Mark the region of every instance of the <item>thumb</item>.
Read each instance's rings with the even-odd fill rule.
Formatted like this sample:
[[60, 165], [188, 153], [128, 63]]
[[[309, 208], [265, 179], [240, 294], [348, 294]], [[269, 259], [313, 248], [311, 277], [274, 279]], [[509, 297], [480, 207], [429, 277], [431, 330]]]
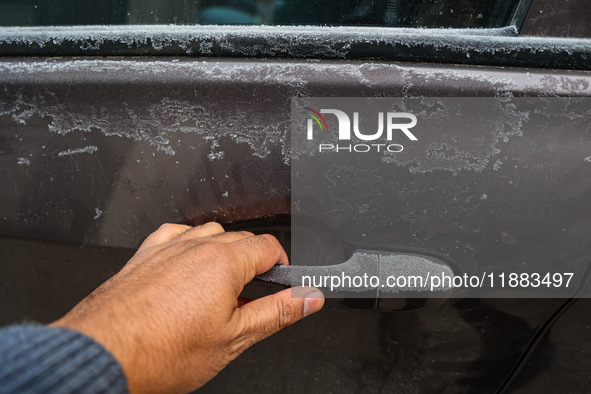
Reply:
[[249, 346], [263, 339], [292, 324], [310, 314], [318, 311], [324, 306], [324, 294], [319, 290], [312, 287], [295, 287], [290, 289], [286, 289], [279, 292], [250, 302], [239, 309], [240, 313], [240, 319], [249, 340], [247, 345]]

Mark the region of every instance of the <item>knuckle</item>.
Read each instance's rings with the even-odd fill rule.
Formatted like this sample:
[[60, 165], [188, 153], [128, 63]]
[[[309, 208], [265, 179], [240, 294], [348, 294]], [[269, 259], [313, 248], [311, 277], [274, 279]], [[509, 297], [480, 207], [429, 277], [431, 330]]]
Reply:
[[270, 234], [263, 234], [256, 236], [257, 241], [261, 247], [272, 249], [270, 248], [281, 248], [281, 246], [279, 242], [276, 237]]
[[204, 224], [203, 223], [202, 227], [212, 231], [223, 232], [224, 232], [224, 229], [222, 225], [217, 222], [208, 222]]
[[159, 228], [159, 230], [168, 231], [176, 229], [179, 225], [172, 223], [163, 223]]
[[212, 236], [212, 237], [217, 239], [230, 241], [240, 239], [251, 237], [255, 234], [253, 234], [247, 231], [233, 231], [231, 232], [219, 233]]
[[167, 235], [172, 235], [176, 234], [179, 230], [184, 229], [184, 226], [178, 224], [170, 223], [164, 223], [159, 227], [158, 231], [163, 233]]
[[281, 299], [278, 304], [278, 316], [277, 314], [278, 319], [277, 324], [279, 329], [285, 328], [290, 325], [296, 320], [297, 320], [298, 314], [297, 308], [292, 304]]

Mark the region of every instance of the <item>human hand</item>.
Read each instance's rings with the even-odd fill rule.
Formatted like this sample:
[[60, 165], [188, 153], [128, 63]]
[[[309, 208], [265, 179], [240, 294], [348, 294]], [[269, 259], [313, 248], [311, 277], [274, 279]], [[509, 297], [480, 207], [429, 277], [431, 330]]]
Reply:
[[[187, 392], [202, 386], [248, 347], [285, 327], [322, 308], [324, 301], [322, 293], [314, 288], [289, 289], [249, 302], [238, 298], [244, 285], [276, 264], [288, 264], [287, 256], [278, 241], [270, 235], [256, 235], [246, 232], [225, 232], [217, 222], [195, 227], [171, 224], [165, 224], [147, 238], [122, 270], [98, 288], [63, 317], [50, 325], [76, 330], [94, 339], [108, 349], [122, 365], [131, 392]], [[298, 291], [298, 298], [292, 297], [292, 291]]]

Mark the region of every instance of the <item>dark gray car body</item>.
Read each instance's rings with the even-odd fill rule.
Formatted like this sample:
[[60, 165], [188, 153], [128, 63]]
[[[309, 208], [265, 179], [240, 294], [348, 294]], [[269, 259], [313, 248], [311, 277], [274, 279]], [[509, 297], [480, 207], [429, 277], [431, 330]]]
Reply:
[[[591, 96], [588, 40], [523, 37], [528, 31], [541, 34], [545, 25], [535, 13], [549, 3], [535, 2], [519, 36], [469, 34], [399, 33], [314, 32], [298, 36], [271, 29], [261, 33], [237, 28], [186, 32], [158, 32], [148, 41], [108, 31], [89, 40], [86, 31], [71, 39], [72, 32], [55, 32], [62, 42], [39, 33], [37, 39], [10, 30], [0, 41], [0, 131], [0, 233], [2, 237], [0, 271], [2, 324], [31, 319], [47, 322], [58, 317], [121, 266], [145, 236], [164, 222], [196, 224], [215, 219], [231, 227], [283, 233], [290, 210], [289, 124], [291, 96], [354, 96], [381, 97], [447, 96], [468, 97], [533, 96]], [[588, 300], [540, 299], [450, 299], [438, 306], [391, 313], [330, 307], [250, 349], [204, 388], [203, 392], [495, 392], [507, 389], [528, 391], [559, 389], [574, 392], [587, 390], [589, 318], [572, 311], [585, 310]], [[466, 185], [486, 185], [499, 176], [529, 179], [535, 192], [529, 205], [551, 210], [554, 201], [580, 213], [581, 223], [570, 223], [576, 236], [589, 236], [590, 165], [582, 159], [558, 169], [542, 155], [497, 173], [490, 153], [484, 169], [405, 174], [406, 194], [416, 196], [413, 211], [451, 205], [445, 196], [460, 196], [451, 241], [470, 245], [471, 233], [491, 212]], [[534, 210], [524, 213], [522, 240], [543, 246], [545, 216]], [[581, 154], [589, 142], [589, 135], [551, 135], [553, 143]], [[414, 222], [424, 232], [450, 227], [435, 214]], [[556, 199], [544, 200], [568, 169], [575, 180]], [[589, 27], [559, 30], [562, 35], [589, 37]], [[531, 146], [547, 147], [549, 135], [531, 136]], [[493, 244], [479, 253], [512, 253]], [[347, 226], [333, 229], [339, 238], [348, 239]], [[588, 265], [586, 254], [564, 256]], [[577, 19], [576, 13], [559, 14], [564, 20]], [[521, 201], [504, 201], [507, 207], [523, 206]], [[98, 58], [107, 51], [115, 57]]]

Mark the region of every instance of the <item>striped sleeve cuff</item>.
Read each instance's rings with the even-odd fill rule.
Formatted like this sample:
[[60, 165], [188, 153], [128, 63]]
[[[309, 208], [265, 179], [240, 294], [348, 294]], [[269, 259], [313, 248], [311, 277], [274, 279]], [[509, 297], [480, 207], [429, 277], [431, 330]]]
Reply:
[[68, 329], [29, 325], [8, 327], [0, 331], [0, 393], [107, 393], [128, 393], [127, 382], [121, 366], [113, 356], [101, 345], [85, 335]]

